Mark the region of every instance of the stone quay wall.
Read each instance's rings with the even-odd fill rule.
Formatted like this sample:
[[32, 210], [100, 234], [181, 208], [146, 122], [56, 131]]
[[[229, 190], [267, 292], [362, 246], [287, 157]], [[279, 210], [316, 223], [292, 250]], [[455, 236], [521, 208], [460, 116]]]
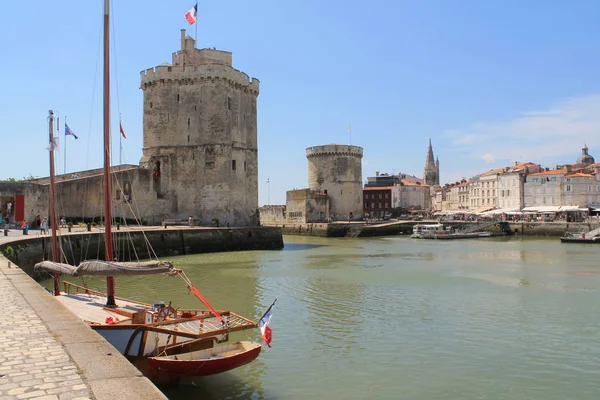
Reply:
[[[288, 224], [280, 225], [284, 235], [314, 236], [327, 237], [374, 237], [412, 234], [413, 225], [420, 224], [434, 223], [438, 221], [404, 221], [396, 223], [374, 224], [340, 223]], [[516, 223], [507, 223], [512, 233], [525, 236], [559, 237], [566, 232], [580, 232], [600, 228], [600, 223], [567, 222], [556, 222], [546, 223], [542, 222]], [[447, 221], [442, 223], [461, 229], [465, 229], [476, 224], [485, 225], [486, 221], [480, 222]], [[500, 232], [500, 227], [498, 225], [485, 229], [496, 233]]]
[[[142, 257], [147, 257], [146, 236], [157, 256], [162, 258], [172, 256], [228, 251], [255, 250], [279, 250], [284, 247], [281, 228], [275, 227], [254, 227], [252, 228], [206, 228], [164, 229], [129, 231], [115, 231], [114, 247], [124, 249], [120, 259], [124, 261], [130, 261], [127, 256], [136, 253]], [[0, 244], [0, 252], [30, 275], [34, 275], [33, 268], [34, 264], [44, 259], [50, 259], [51, 249], [51, 240], [49, 236], [23, 236], [23, 238]], [[60, 237], [65, 254], [69, 261], [76, 265], [85, 258], [104, 258], [104, 234], [90, 232], [65, 234]], [[86, 257], [86, 249], [89, 249]]]

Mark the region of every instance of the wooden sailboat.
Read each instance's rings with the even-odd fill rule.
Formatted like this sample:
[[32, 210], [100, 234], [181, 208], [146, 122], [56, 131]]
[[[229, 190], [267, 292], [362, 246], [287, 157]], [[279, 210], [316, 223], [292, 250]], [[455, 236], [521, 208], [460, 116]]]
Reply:
[[[215, 310], [183, 271], [174, 268], [171, 262], [157, 261], [129, 263], [114, 261], [112, 243], [112, 222], [110, 167], [110, 103], [109, 46], [109, 0], [104, 0], [104, 79], [103, 98], [104, 168], [105, 260], [89, 260], [81, 262], [77, 267], [60, 262], [58, 249], [56, 207], [54, 184], [54, 158], [52, 145], [50, 151], [50, 210], [52, 229], [52, 261], [43, 261], [35, 265], [35, 270], [51, 273], [54, 277], [54, 293], [57, 299], [77, 315], [131, 361], [147, 376], [157, 384], [173, 383], [185, 379], [223, 372], [251, 362], [259, 355], [262, 346], [257, 343], [243, 342], [215, 345], [229, 340], [229, 333], [257, 328], [256, 322], [229, 311]], [[208, 309], [181, 310], [162, 303], [148, 304], [115, 296], [114, 276], [149, 274], [175, 275], [182, 278], [190, 293], [194, 294]], [[62, 295], [59, 286], [59, 274], [75, 276], [106, 276], [107, 290], [105, 294], [65, 281]], [[53, 114], [50, 110], [49, 120], [50, 142], [53, 143]]]

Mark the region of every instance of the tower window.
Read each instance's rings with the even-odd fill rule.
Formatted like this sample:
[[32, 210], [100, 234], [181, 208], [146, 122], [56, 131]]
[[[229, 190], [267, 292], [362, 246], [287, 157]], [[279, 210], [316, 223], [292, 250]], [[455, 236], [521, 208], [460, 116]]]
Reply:
[[170, 118], [170, 113], [168, 113], [167, 116], [167, 122], [169, 122]]
[[244, 161], [244, 171], [248, 170], [247, 169], [247, 161]]
[[177, 99], [178, 103], [180, 100], [180, 96], [181, 95], [177, 94]]
[[228, 107], [228, 110], [231, 110], [231, 97], [228, 97], [227, 103]]
[[150, 108], [153, 108], [153, 104], [154, 103], [150, 102]]
[[236, 160], [232, 160], [232, 170], [236, 170]]
[[197, 107], [196, 104], [194, 107], [194, 111], [197, 111]]
[[187, 138], [188, 144], [190, 141], [190, 135], [188, 135]]
[[187, 123], [188, 127], [190, 127], [190, 118], [188, 118]]

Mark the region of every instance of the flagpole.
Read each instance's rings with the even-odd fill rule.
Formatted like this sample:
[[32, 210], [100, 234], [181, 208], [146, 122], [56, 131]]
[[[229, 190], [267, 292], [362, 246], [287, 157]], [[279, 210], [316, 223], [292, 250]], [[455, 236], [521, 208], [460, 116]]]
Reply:
[[198, 2], [196, 2], [196, 13], [195, 30], [195, 38], [196, 48], [198, 48], [197, 40], [198, 36]]
[[[66, 175], [67, 163], [67, 143], [66, 136], [66, 132], [65, 130], [64, 149], [64, 162], [63, 171], [64, 175]], [[67, 117], [65, 115], [64, 121], [66, 126]]]
[[[123, 133], [119, 132], [119, 144], [120, 148], [119, 157], [119, 165], [122, 165], [122, 134]], [[119, 128], [121, 132], [121, 114], [119, 114]]]

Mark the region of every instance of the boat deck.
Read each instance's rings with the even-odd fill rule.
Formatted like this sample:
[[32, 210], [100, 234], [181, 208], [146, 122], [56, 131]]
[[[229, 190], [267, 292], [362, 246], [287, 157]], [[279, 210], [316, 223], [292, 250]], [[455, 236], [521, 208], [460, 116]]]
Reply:
[[106, 297], [91, 294], [75, 293], [70, 293], [54, 297], [58, 300], [70, 310], [84, 321], [101, 324], [105, 323], [106, 318], [111, 317], [121, 320], [126, 318], [120, 311], [131, 313], [142, 311], [147, 308], [142, 305], [124, 300], [116, 299], [117, 309], [110, 309], [105, 307]]

